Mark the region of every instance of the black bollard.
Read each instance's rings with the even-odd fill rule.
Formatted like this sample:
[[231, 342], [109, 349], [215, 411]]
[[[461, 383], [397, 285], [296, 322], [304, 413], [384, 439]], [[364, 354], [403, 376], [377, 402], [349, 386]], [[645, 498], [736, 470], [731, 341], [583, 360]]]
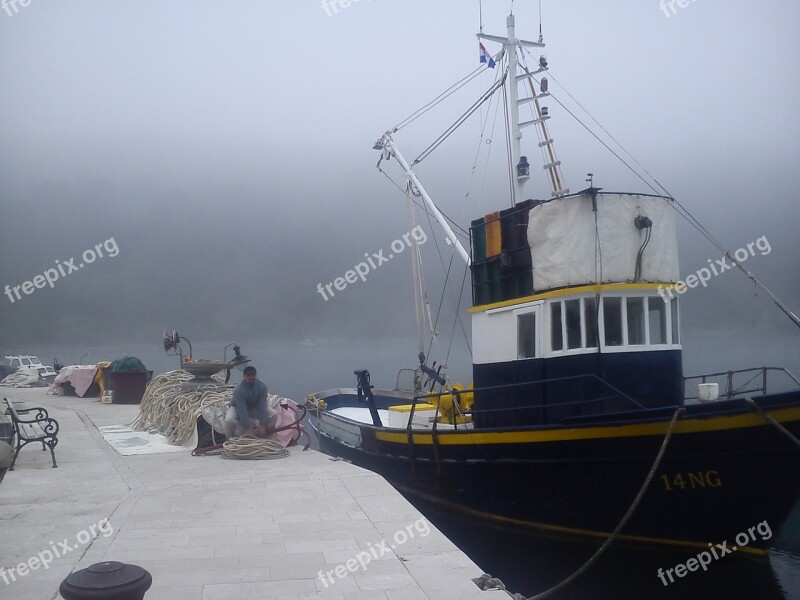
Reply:
[[72, 573], [60, 585], [59, 591], [64, 600], [143, 600], [145, 594], [152, 585], [152, 577], [148, 571], [136, 565], [127, 565], [119, 562], [110, 561], [95, 564], [85, 569]]

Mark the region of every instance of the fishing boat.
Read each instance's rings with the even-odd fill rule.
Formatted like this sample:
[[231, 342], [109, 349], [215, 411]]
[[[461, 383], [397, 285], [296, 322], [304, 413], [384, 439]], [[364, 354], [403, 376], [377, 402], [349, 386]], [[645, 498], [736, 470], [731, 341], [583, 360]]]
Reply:
[[[471, 326], [472, 384], [464, 386], [452, 382], [444, 365], [429, 361], [423, 343], [427, 301], [421, 283], [418, 247], [411, 252], [417, 315], [419, 365], [410, 371], [414, 384], [379, 390], [372, 385], [368, 369], [356, 370], [354, 388], [326, 390], [307, 397], [313, 425], [323, 451], [379, 473], [406, 495], [464, 516], [522, 530], [607, 539], [611, 536], [636, 544], [708, 548], [712, 542], [739, 545], [740, 554], [763, 555], [776, 537], [755, 534], [757, 525], [777, 533], [800, 497], [800, 381], [786, 369], [765, 367], [690, 377], [684, 377], [679, 305], [684, 286], [679, 274], [676, 214], [691, 215], [677, 199], [658, 186], [643, 193], [609, 192], [595, 186], [590, 173], [586, 189], [572, 193], [565, 187], [548, 124], [548, 65], [542, 36], [535, 42], [517, 38], [513, 13], [505, 37], [478, 34], [483, 70], [496, 66], [496, 79], [470, 111], [499, 96], [507, 112], [511, 203], [472, 221], [466, 244], [427, 192], [414, 169], [428, 151], [409, 163], [398, 148], [396, 137], [409, 120], [381, 135], [374, 148], [381, 153], [379, 168], [396, 163], [403, 172], [412, 225], [417, 204], [441, 226], [453, 251], [468, 267], [472, 286]], [[536, 130], [551, 195], [543, 199], [527, 199], [524, 189], [531, 167], [522, 150], [523, 131]], [[747, 270], [798, 328], [799, 318]], [[434, 150], [452, 128], [431, 145]], [[491, 54], [483, 44], [500, 48]]]

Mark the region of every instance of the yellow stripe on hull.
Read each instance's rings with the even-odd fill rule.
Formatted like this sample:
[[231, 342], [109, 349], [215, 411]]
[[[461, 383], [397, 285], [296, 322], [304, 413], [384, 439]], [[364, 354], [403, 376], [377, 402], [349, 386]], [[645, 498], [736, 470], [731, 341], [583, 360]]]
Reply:
[[[500, 432], [454, 432], [440, 433], [436, 436], [438, 445], [510, 444], [634, 437], [649, 436], [665, 436], [670, 422], [666, 420], [660, 422], [583, 428]], [[741, 429], [765, 425], [764, 419], [756, 412], [732, 416], [712, 417], [708, 418], [696, 417], [677, 422], [673, 434], [688, 434], [713, 431]], [[770, 415], [779, 422], [800, 421], [800, 407], [768, 411]], [[404, 432], [394, 432], [381, 430], [375, 432], [376, 439], [381, 441], [408, 444], [408, 434]], [[433, 435], [429, 433], [413, 433], [413, 443], [423, 445], [433, 445]]]

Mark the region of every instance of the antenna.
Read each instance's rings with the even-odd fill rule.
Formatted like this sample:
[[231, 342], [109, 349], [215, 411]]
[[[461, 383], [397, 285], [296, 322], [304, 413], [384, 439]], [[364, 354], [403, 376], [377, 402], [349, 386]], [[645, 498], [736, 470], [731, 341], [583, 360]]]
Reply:
[[539, 37], [538, 41], [539, 43], [543, 43], [542, 22], [542, 17], [541, 0], [539, 0], [538, 4], [539, 14]]
[[480, 31], [482, 34], [483, 30], [482, 9], [482, 0], [479, 0], [479, 23]]

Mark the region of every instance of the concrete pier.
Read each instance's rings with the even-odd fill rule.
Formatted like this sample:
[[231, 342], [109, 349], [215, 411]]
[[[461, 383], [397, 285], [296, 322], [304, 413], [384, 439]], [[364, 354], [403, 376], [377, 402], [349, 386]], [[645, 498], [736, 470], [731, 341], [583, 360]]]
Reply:
[[122, 457], [105, 442], [97, 427], [130, 423], [138, 413], [138, 406], [104, 405], [96, 399], [46, 396], [45, 388], [21, 389], [0, 388], [0, 397], [44, 407], [59, 421], [58, 469], [51, 468], [50, 454], [32, 444], [22, 450], [15, 468], [0, 485], [0, 568], [0, 598], [39, 600], [58, 598], [58, 585], [71, 572], [105, 560], [141, 565], [153, 575], [153, 585], [145, 600], [252, 600], [318, 598], [365, 600], [438, 600], [478, 598], [503, 600], [505, 592], [479, 590], [471, 580], [482, 571], [378, 475], [311, 450], [292, 448], [290, 457], [267, 461], [226, 460], [219, 457], [192, 457], [188, 452]]

